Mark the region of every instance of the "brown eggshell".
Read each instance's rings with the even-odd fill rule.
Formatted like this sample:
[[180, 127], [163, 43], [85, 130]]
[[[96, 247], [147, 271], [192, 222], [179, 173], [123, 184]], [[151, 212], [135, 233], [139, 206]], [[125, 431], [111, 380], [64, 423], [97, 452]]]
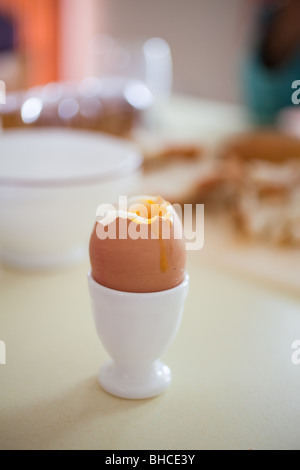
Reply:
[[[103, 227], [96, 223], [90, 239], [90, 258], [93, 278], [100, 284], [106, 287], [120, 291], [141, 293], [163, 291], [179, 285], [184, 280], [186, 256], [184, 239], [174, 239], [174, 232], [181, 224], [179, 217], [174, 212], [174, 219], [172, 224], [168, 221], [161, 219], [148, 225], [142, 224], [137, 230], [142, 229], [148, 233], [148, 239], [132, 239], [128, 236], [130, 224], [136, 223], [128, 219], [123, 219], [128, 239], [120, 239], [120, 218], [116, 218], [116, 238], [99, 239], [97, 233], [103, 233]], [[161, 237], [164, 224], [168, 224], [170, 236], [167, 240]], [[158, 239], [150, 238], [151, 230], [157, 233]], [[106, 230], [112, 229], [111, 223]]]

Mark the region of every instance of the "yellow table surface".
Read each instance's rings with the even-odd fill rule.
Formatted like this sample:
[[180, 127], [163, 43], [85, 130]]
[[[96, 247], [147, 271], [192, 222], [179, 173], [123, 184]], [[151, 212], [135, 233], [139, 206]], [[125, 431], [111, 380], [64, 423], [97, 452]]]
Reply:
[[7, 350], [7, 365], [0, 365], [0, 449], [101, 449], [112, 450], [135, 449], [219, 449], [300, 448], [300, 366], [292, 364], [292, 342], [300, 337], [300, 297], [257, 283], [252, 279], [217, 268], [205, 261], [201, 251], [188, 253], [188, 269], [191, 279], [190, 290], [181, 327], [177, 338], [163, 358], [172, 369], [173, 379], [171, 387], [163, 394], [155, 398], [144, 400], [126, 400], [113, 397], [102, 390], [97, 381], [97, 373], [107, 356], [95, 332], [87, 287], [86, 275], [89, 268], [88, 263], [73, 268], [46, 274], [23, 273], [3, 268], [0, 272], [0, 304], [1, 312], [0, 339], [5, 341]]
[[[105, 449], [109, 450], [136, 449], [271, 449], [300, 449], [300, 366], [292, 363], [292, 343], [300, 338], [300, 295], [294, 282], [291, 290], [288, 282], [278, 282], [279, 274], [267, 277], [243, 266], [229, 268], [233, 262], [218, 263], [207, 241], [203, 251], [188, 253], [187, 269], [192, 280], [181, 327], [176, 339], [163, 358], [173, 371], [173, 383], [165, 393], [153, 399], [134, 401], [116, 398], [103, 391], [97, 383], [97, 373], [107, 357], [94, 328], [86, 277], [89, 267], [88, 262], [74, 268], [43, 274], [20, 272], [0, 267], [0, 339], [6, 343], [7, 365], [0, 365], [0, 449]], [[248, 127], [240, 107], [175, 96], [165, 111], [161, 110], [159, 125], [163, 136], [193, 137], [213, 145], [222, 135]], [[268, 264], [270, 257], [261, 257], [261, 263]], [[298, 273], [293, 264], [290, 272]], [[273, 261], [274, 270], [281, 270]]]

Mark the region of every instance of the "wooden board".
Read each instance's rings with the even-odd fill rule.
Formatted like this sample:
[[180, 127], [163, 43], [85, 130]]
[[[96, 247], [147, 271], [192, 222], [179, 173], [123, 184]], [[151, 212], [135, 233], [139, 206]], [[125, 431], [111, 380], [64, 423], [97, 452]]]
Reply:
[[290, 290], [300, 295], [300, 248], [280, 247], [252, 240], [246, 240], [240, 236], [235, 232], [228, 216], [214, 216], [207, 214], [205, 216], [205, 240], [204, 247], [201, 254], [203, 260], [231, 269], [250, 276], [262, 281], [270, 283], [276, 286]]

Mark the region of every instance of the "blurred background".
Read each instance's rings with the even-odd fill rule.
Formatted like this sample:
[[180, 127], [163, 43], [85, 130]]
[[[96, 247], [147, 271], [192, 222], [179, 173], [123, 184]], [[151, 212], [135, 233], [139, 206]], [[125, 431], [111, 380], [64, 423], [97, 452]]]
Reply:
[[[223, 2], [216, 0], [170, 0], [150, 2], [135, 0], [0, 0], [0, 79], [6, 83], [6, 103], [0, 106], [2, 132], [2, 168], [8, 165], [0, 178], [5, 188], [14, 182], [24, 186], [50, 184], [64, 177], [64, 182], [75, 177], [68, 174], [73, 158], [56, 160], [44, 154], [38, 146], [40, 132], [51, 129], [48, 139], [55, 143], [58, 131], [88, 132], [83, 139], [112, 135], [138, 147], [143, 163], [138, 187], [131, 187], [131, 192], [158, 193], [173, 202], [206, 203], [207, 214], [227, 214], [224, 227], [249, 244], [249, 240], [271, 248], [298, 247], [300, 242], [299, 203], [300, 116], [297, 105], [300, 64], [299, 2], [275, 0], [230, 0]], [[73, 145], [70, 136], [69, 153], [76, 155], [78, 172], [76, 177], [99, 175], [86, 155]], [[17, 139], [31, 161], [25, 160], [9, 143]], [[110, 153], [104, 155], [100, 151], [97, 163], [103, 170], [111, 160]], [[29, 131], [34, 147], [23, 140], [25, 131]], [[98, 198], [101, 203], [106, 194], [102, 192]]]
[[1, 74], [6, 82], [9, 90], [39, 85], [58, 80], [78, 80], [95, 73], [95, 58], [91, 54], [96, 35], [105, 34], [116, 37], [144, 39], [155, 36], [164, 38], [171, 47], [175, 69], [174, 90], [229, 101], [241, 101], [238, 65], [246, 49], [247, 39], [256, 2], [248, 2], [244, 0], [229, 0], [224, 4], [215, 0], [188, 1], [185, 5], [179, 0], [144, 2], [136, 0], [86, 0], [47, 0], [42, 3], [37, 0], [0, 1], [1, 20]]
[[[300, 241], [300, 0], [0, 0], [0, 338], [7, 346], [7, 365], [0, 365], [0, 448], [93, 448], [187, 448], [299, 448], [299, 369], [290, 357], [299, 343]], [[166, 361], [174, 368], [174, 391], [158, 400], [134, 402], [114, 399], [100, 390], [96, 383], [96, 373], [107, 354], [101, 349], [93, 329], [86, 275], [90, 267], [88, 247], [99, 203], [115, 203], [120, 195], [160, 195], [172, 203], [205, 205], [204, 228], [201, 220], [197, 230], [205, 233], [204, 249], [187, 252], [187, 268], [191, 282], [180, 334]], [[183, 220], [192, 241], [201, 238], [195, 229], [196, 210]], [[2, 104], [3, 81], [6, 86], [6, 102]]]

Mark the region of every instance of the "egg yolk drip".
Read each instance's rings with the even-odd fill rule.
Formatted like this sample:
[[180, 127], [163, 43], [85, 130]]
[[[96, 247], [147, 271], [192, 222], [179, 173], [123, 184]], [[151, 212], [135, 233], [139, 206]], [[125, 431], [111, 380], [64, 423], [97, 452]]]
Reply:
[[[138, 224], [145, 223], [149, 225], [156, 221], [160, 218], [165, 221], [168, 221], [171, 225], [173, 221], [172, 210], [172, 205], [160, 197], [158, 197], [154, 199], [145, 198], [141, 198], [138, 202], [133, 203], [129, 208], [129, 214], [135, 214], [139, 217], [134, 216], [130, 216], [131, 220]], [[165, 242], [158, 228], [157, 232], [159, 236], [160, 248], [160, 269], [162, 272], [166, 272], [168, 268], [168, 264], [167, 253]]]
[[164, 274], [168, 269], [168, 262], [166, 240], [170, 238], [171, 230], [174, 220], [174, 210], [171, 204], [159, 196], [155, 197], [143, 196], [128, 199], [128, 206], [126, 210], [116, 207], [115, 210], [109, 210], [102, 216], [98, 220], [103, 226], [107, 226], [119, 217], [123, 219], [126, 219], [139, 225], [147, 225], [150, 231], [151, 238], [159, 239], [160, 247], [160, 269]]

